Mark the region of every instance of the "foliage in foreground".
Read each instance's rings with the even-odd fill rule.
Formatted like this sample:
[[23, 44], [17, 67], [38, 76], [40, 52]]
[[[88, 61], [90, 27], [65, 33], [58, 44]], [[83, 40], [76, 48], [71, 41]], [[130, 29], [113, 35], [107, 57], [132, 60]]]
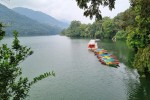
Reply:
[[114, 7], [115, 9], [115, 1], [117, 0], [76, 0], [77, 4], [79, 7], [79, 8], [84, 9], [84, 15], [86, 16], [90, 16], [88, 17], [93, 18], [95, 15], [96, 19], [102, 19], [101, 11], [100, 10], [100, 6], [105, 6], [103, 7], [108, 6], [111, 11]]
[[[25, 47], [27, 46], [20, 45], [19, 41], [17, 37], [18, 37], [18, 32], [16, 31], [14, 31], [14, 39], [11, 48], [6, 45], [8, 44], [2, 44], [2, 46], [0, 46], [0, 100], [11, 100], [9, 99], [16, 100], [20, 100], [26, 98], [30, 89], [33, 84], [51, 75], [54, 76], [55, 76], [55, 74], [52, 70], [52, 72], [44, 73], [44, 74], [34, 78], [33, 81], [29, 82], [28, 78], [26, 76], [25, 78], [21, 76], [22, 74], [22, 70], [20, 66], [19, 68], [19, 64], [23, 61], [34, 52], [30, 50], [32, 49]], [[2, 24], [0, 24], [0, 39], [2, 39], [4, 37], [5, 33], [2, 28], [3, 28]]]

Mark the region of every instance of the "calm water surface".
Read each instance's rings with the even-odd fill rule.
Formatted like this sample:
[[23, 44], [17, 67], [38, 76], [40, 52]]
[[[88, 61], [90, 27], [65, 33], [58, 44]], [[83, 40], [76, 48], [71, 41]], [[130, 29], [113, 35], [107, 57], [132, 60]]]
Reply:
[[[128, 67], [128, 64], [126, 64], [128, 57], [130, 54], [130, 50], [126, 46], [124, 42], [120, 42], [114, 43], [110, 41], [102, 41], [98, 42], [99, 47], [107, 49], [111, 53], [115, 54], [121, 62], [119, 68], [115, 68], [102, 65], [94, 55], [93, 53], [87, 50], [87, 45], [89, 41], [88, 39], [71, 39], [67, 37], [63, 36], [40, 36], [38, 37], [23, 37], [19, 38], [22, 44], [31, 47], [34, 52], [33, 56], [28, 57], [20, 66], [24, 67], [23, 68], [23, 75], [30, 78], [30, 80], [35, 77], [45, 72], [51, 71], [53, 70], [56, 74], [56, 76], [47, 78], [39, 82], [32, 87], [27, 100], [149, 100], [150, 96], [150, 92], [149, 83], [146, 82], [139, 79], [139, 76], [135, 70]], [[9, 41], [12, 39], [8, 38], [4, 41]]]

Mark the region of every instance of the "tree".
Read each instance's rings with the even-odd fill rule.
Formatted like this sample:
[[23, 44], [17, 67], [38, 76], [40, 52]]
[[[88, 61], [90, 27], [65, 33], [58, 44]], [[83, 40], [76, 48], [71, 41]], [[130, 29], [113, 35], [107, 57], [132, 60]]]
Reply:
[[80, 28], [81, 22], [79, 21], [72, 21], [70, 25], [67, 29], [68, 30], [62, 31], [65, 33], [61, 33], [71, 37], [80, 37], [81, 33], [81, 29]]
[[98, 20], [100, 21], [96, 21], [96, 22], [92, 24], [95, 24], [96, 30], [95, 37], [98, 38], [102, 38], [100, 39], [104, 38], [104, 34], [103, 30], [104, 32], [103, 28], [102, 23], [103, 25], [103, 20]]
[[97, 32], [96, 27], [96, 22], [93, 23], [93, 24], [89, 26], [88, 30], [89, 32], [89, 36], [90, 38], [94, 38], [95, 36], [96, 30]]
[[134, 48], [136, 52], [137, 52], [135, 56], [133, 66], [134, 64], [135, 68], [137, 68], [139, 72], [147, 74], [148, 73], [150, 73], [150, 61], [149, 63], [150, 59], [149, 60], [150, 56], [150, 44], [149, 46], [150, 42], [150, 5], [149, 7], [150, 3], [150, 0], [131, 0], [131, 3], [133, 8], [137, 14], [136, 18], [135, 19], [137, 23], [138, 24], [134, 27], [134, 31], [133, 29], [129, 34], [127, 39], [127, 43], [133, 48]]
[[2, 27], [2, 23], [0, 23], [0, 40], [2, 40], [5, 35], [5, 31], [2, 30], [3, 26]]
[[136, 23], [135, 18], [137, 14], [136, 13], [132, 8], [131, 6], [130, 8], [125, 11], [120, 13], [116, 16], [114, 17], [114, 21], [118, 27], [118, 29], [126, 31], [127, 26], [128, 27], [132, 27], [136, 25]]
[[137, 54], [135, 56], [134, 63], [133, 61], [133, 66], [138, 69], [139, 72], [143, 74], [143, 71], [147, 76], [149, 74], [150, 70], [150, 45], [149, 45], [145, 48], [139, 48]]
[[85, 24], [81, 24], [80, 27], [80, 36], [82, 37], [86, 37], [87, 33], [86, 31], [87, 25]]
[[108, 6], [111, 11], [113, 8], [116, 8], [114, 7], [115, 3], [116, 0], [76, 0], [77, 4], [79, 7], [80, 8], [85, 10], [84, 13], [85, 16], [90, 16], [88, 17], [93, 18], [94, 15], [96, 18], [97, 19], [102, 19], [101, 11], [99, 9], [101, 5], [104, 6]]
[[114, 37], [117, 31], [116, 26], [112, 19], [111, 19], [108, 17], [104, 17], [103, 19], [102, 28], [103, 26], [104, 37], [107, 38], [112, 39], [113, 35]]
[[[20, 66], [19, 68], [19, 64], [23, 61], [29, 56], [34, 53], [33, 52], [33, 51], [25, 46], [21, 45], [17, 37], [18, 37], [18, 32], [16, 31], [14, 31], [14, 39], [11, 47], [10, 48], [6, 45], [8, 44], [2, 44], [2, 46], [0, 48], [0, 100], [11, 100], [9, 99], [16, 100], [21, 100], [27, 97], [28, 95], [29, 90], [32, 85], [40, 80], [45, 78], [51, 75], [54, 76], [55, 76], [55, 74], [52, 70], [52, 72], [44, 73], [44, 74], [34, 78], [30, 83], [27, 77], [24, 78], [20, 75], [22, 75], [22, 71]], [[4, 29], [3, 31], [3, 26], [1, 22], [0, 25], [0, 39], [2, 39], [4, 37], [5, 33]]]

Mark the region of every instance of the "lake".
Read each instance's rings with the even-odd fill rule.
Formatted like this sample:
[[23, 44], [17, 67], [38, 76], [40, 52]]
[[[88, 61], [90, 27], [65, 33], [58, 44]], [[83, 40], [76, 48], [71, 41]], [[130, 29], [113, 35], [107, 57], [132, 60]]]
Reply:
[[[130, 51], [126, 46], [125, 42], [114, 42], [106, 40], [107, 41], [99, 41], [98, 44], [99, 47], [107, 49], [111, 53], [115, 54], [121, 62], [119, 68], [115, 68], [106, 66], [101, 64], [93, 53], [87, 50], [87, 45], [90, 39], [72, 39], [64, 36], [60, 36], [56, 35], [57, 36], [47, 36], [25, 37], [19, 37], [21, 43], [31, 48], [35, 53], [29, 57], [20, 65], [23, 69], [23, 76], [29, 77], [29, 80], [45, 72], [54, 71], [56, 75], [55, 77], [49, 77], [37, 83], [32, 87], [27, 100], [149, 100], [150, 96], [150, 90], [149, 86], [150, 82], [147, 80], [140, 79], [138, 74], [136, 70], [129, 67], [127, 62], [130, 55]], [[6, 38], [4, 41], [9, 43], [12, 38]]]

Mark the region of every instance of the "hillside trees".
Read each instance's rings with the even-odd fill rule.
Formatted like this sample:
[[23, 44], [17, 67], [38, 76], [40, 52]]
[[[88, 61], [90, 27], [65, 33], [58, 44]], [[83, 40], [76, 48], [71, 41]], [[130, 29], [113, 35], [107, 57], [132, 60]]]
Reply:
[[104, 17], [102, 20], [98, 20], [96, 21], [92, 24], [82, 24], [81, 22], [77, 21], [72, 21], [70, 27], [65, 30], [62, 31], [61, 34], [64, 35], [72, 37], [82, 37], [99, 38], [103, 39], [102, 38], [112, 39], [116, 34], [119, 29], [116, 23], [115, 21], [114, 23], [114, 20], [108, 17]]

